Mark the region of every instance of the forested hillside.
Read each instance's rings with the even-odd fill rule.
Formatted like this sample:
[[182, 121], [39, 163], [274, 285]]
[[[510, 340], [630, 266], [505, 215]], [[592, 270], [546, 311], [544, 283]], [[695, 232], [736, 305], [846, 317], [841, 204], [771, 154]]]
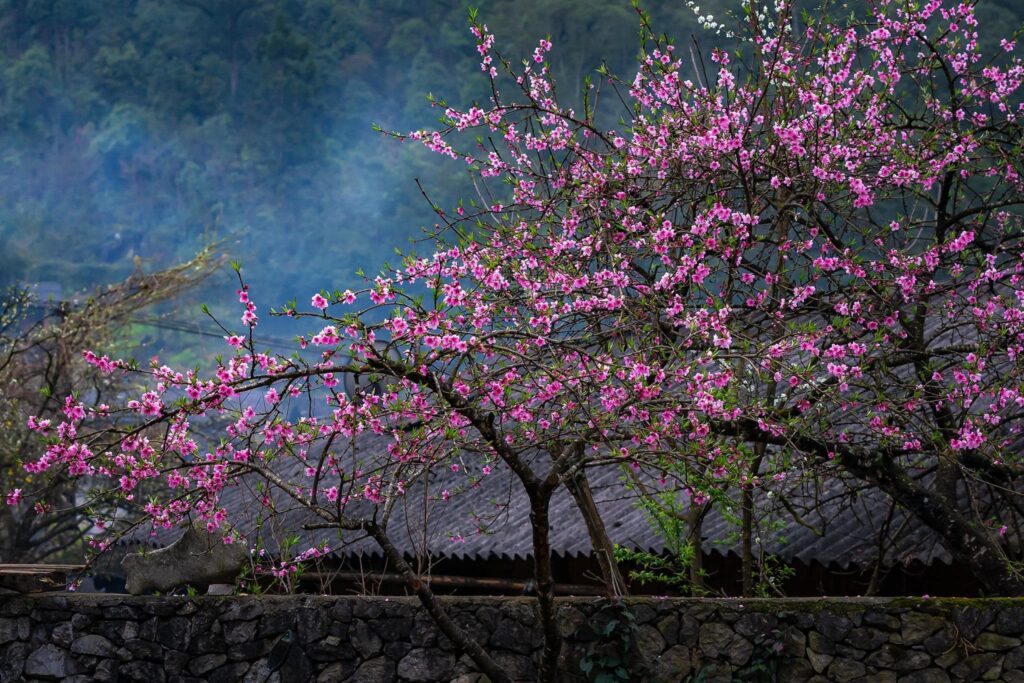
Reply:
[[[440, 166], [416, 149], [387, 140], [370, 128], [373, 121], [391, 130], [431, 125], [437, 117], [426, 101], [428, 91], [464, 101], [486, 95], [462, 3], [442, 1], [369, 0], [8, 0], [0, 11], [0, 31], [3, 109], [0, 113], [0, 280], [53, 280], [70, 289], [110, 281], [129, 273], [137, 256], [148, 270], [188, 256], [205, 240], [221, 238], [267, 297], [277, 300], [329, 283], [351, 284], [360, 265], [370, 272], [418, 233], [431, 212], [413, 184], [417, 176], [439, 194], [455, 194], [464, 177], [458, 165]], [[528, 54], [533, 41], [549, 33], [563, 47], [565, 79], [578, 82], [605, 58], [624, 68], [636, 52], [636, 21], [627, 1], [491, 2], [482, 8], [512, 54]], [[676, 11], [677, 19], [691, 21], [693, 13]]]
[[[487, 97], [466, 19], [468, 2], [439, 0], [6, 0], [0, 3], [0, 286], [23, 281], [57, 281], [67, 290], [115, 280], [140, 267], [149, 270], [191, 256], [202, 243], [221, 238], [232, 256], [242, 261], [264, 301], [272, 304], [323, 286], [352, 287], [358, 267], [372, 272], [399, 247], [408, 249], [432, 215], [415, 187], [415, 177], [440, 198], [471, 195], [463, 170], [372, 132], [371, 123], [398, 130], [429, 126], [437, 118], [424, 97], [431, 92], [462, 104]], [[528, 55], [538, 38], [549, 35], [556, 46], [552, 58], [564, 89], [573, 89], [605, 59], [612, 71], [631, 78], [638, 48], [636, 15], [626, 0], [477, 0], [482, 18], [490, 24], [504, 53], [515, 58]], [[697, 17], [678, 0], [645, 2], [659, 28], [684, 41], [698, 31]], [[1020, 0], [981, 0], [984, 19], [1019, 25], [1024, 9]], [[701, 2], [703, 12], [740, 4], [736, 0]]]

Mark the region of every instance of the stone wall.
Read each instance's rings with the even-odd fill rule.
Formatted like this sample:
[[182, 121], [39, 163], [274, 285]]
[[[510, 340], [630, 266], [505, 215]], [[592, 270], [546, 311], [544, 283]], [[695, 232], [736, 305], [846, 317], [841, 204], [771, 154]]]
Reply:
[[[114, 595], [51, 594], [36, 596], [0, 596], [0, 682], [25, 680], [114, 681], [253, 681], [259, 683], [321, 681], [385, 682], [396, 681], [478, 681], [469, 659], [458, 654], [413, 599], [340, 597], [134, 597]], [[560, 626], [567, 639], [563, 660], [566, 681], [583, 681], [613, 666], [618, 655], [631, 660], [629, 680], [652, 680], [907, 681], [987, 680], [1024, 681], [1024, 599], [842, 599], [736, 600], [630, 599], [624, 610], [593, 599], [565, 599], [560, 602]], [[455, 620], [477, 637], [516, 680], [534, 680], [536, 656], [541, 643], [531, 598], [454, 598], [443, 601]]]

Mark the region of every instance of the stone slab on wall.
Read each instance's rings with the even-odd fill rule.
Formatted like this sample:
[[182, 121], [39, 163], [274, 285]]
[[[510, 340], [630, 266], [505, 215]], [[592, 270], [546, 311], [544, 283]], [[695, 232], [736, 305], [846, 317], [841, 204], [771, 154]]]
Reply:
[[[207, 681], [277, 683], [317, 681], [477, 683], [473, 667], [435, 627], [414, 598], [297, 596], [195, 597], [135, 597], [116, 595], [49, 594], [33, 596], [0, 595], [0, 683], [27, 680], [182, 682]], [[786, 599], [782, 600], [630, 599], [625, 602], [631, 618], [601, 600], [560, 599], [560, 628], [567, 641], [562, 655], [566, 681], [584, 681], [580, 663], [601, 666], [601, 657], [624, 646], [617, 634], [628, 633], [635, 681], [731, 680], [924, 682], [993, 680], [1024, 681], [1024, 599]], [[516, 680], [534, 681], [541, 642], [533, 600], [526, 598], [442, 598], [454, 620], [475, 635]], [[602, 635], [609, 620], [615, 620], [611, 638]]]

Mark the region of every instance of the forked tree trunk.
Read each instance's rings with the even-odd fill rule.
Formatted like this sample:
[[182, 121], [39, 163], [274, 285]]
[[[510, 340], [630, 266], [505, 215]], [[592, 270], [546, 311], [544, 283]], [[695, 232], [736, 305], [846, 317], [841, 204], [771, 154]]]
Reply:
[[[818, 458], [823, 462], [836, 462], [854, 477], [880, 489], [929, 528], [943, 540], [954, 557], [965, 564], [986, 594], [996, 596], [1024, 596], [1024, 576], [1013, 567], [1000, 546], [979, 521], [965, 516], [958, 507], [911, 477], [895, 459], [893, 455], [885, 452], [874, 455], [860, 454], [832, 443], [825, 443], [808, 436], [790, 435], [778, 444], [799, 449]], [[719, 433], [746, 438], [755, 443], [765, 438], [756, 422], [748, 420], [737, 424], [719, 423]]]
[[881, 456], [869, 466], [847, 457], [842, 459], [842, 465], [853, 475], [877, 486], [941, 537], [953, 555], [967, 566], [986, 594], [996, 596], [1024, 596], [1024, 577], [1014, 569], [1000, 547], [979, 523], [966, 517], [946, 499], [918, 483], [896, 464]]

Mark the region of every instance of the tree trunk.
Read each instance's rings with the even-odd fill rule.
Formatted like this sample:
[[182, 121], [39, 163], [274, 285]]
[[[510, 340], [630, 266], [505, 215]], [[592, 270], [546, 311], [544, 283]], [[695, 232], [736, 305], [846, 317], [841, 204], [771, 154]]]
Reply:
[[495, 683], [512, 683], [511, 679], [486, 651], [464, 630], [454, 623], [436, 600], [434, 595], [426, 582], [422, 581], [405, 559], [402, 554], [391, 542], [387, 535], [379, 526], [369, 526], [367, 530], [384, 552], [389, 561], [404, 577], [408, 586], [417, 596], [421, 603], [444, 634], [458, 647], [467, 653], [480, 670]]
[[236, 42], [232, 42], [231, 52], [229, 81], [230, 97], [232, 101], [235, 100], [238, 88], [239, 76], [239, 68]]
[[574, 477], [566, 481], [566, 485], [573, 497], [586, 525], [594, 553], [600, 568], [608, 597], [614, 597], [628, 595], [628, 590], [614, 556], [614, 549], [591, 491], [585, 470], [581, 469]]
[[561, 637], [558, 629], [551, 561], [549, 506], [551, 494], [548, 490], [528, 490], [530, 501], [530, 518], [532, 530], [534, 559], [534, 577], [536, 582], [541, 624], [544, 636], [544, 645], [540, 670], [540, 680], [555, 683], [558, 679], [558, 663], [561, 647]]
[[687, 520], [689, 541], [693, 548], [692, 560], [689, 569], [691, 587], [691, 595], [704, 593], [705, 584], [704, 579], [703, 568], [702, 531], [703, 526], [704, 512], [707, 504], [695, 505], [691, 501]]
[[753, 512], [753, 491], [749, 485], [745, 485], [742, 489], [741, 502], [742, 508], [741, 549], [742, 597], [752, 597], [754, 592], [753, 583], [753, 559], [752, 544]]
[[766, 450], [766, 443], [758, 442], [753, 445], [754, 456], [749, 473], [750, 480], [743, 484], [741, 497], [742, 515], [741, 542], [742, 591], [743, 597], [752, 597], [754, 593], [753, 568], [754, 563], [753, 550], [753, 520], [754, 514], [753, 481], [758, 472]]
[[965, 563], [986, 594], [996, 596], [1024, 596], [1024, 583], [1020, 574], [1014, 570], [997, 543], [977, 524], [968, 519], [948, 501], [915, 481], [896, 464], [883, 456], [868, 466], [848, 456], [842, 458], [842, 464], [852, 474], [877, 486], [939, 535], [946, 543], [953, 555], [960, 561]]
[[[791, 435], [777, 441], [779, 445], [799, 449], [818, 458], [824, 463], [836, 460], [839, 465], [856, 478], [880, 489], [932, 530], [943, 540], [956, 559], [967, 566], [986, 594], [1001, 596], [1024, 596], [1024, 578], [1012, 566], [999, 545], [977, 520], [969, 520], [951, 503], [911, 478], [896, 460], [897, 455], [886, 451], [869, 456], [807, 436]], [[717, 427], [722, 434], [744, 437], [755, 443], [765, 440], [763, 434], [756, 422], [748, 420], [738, 424], [720, 423]]]

